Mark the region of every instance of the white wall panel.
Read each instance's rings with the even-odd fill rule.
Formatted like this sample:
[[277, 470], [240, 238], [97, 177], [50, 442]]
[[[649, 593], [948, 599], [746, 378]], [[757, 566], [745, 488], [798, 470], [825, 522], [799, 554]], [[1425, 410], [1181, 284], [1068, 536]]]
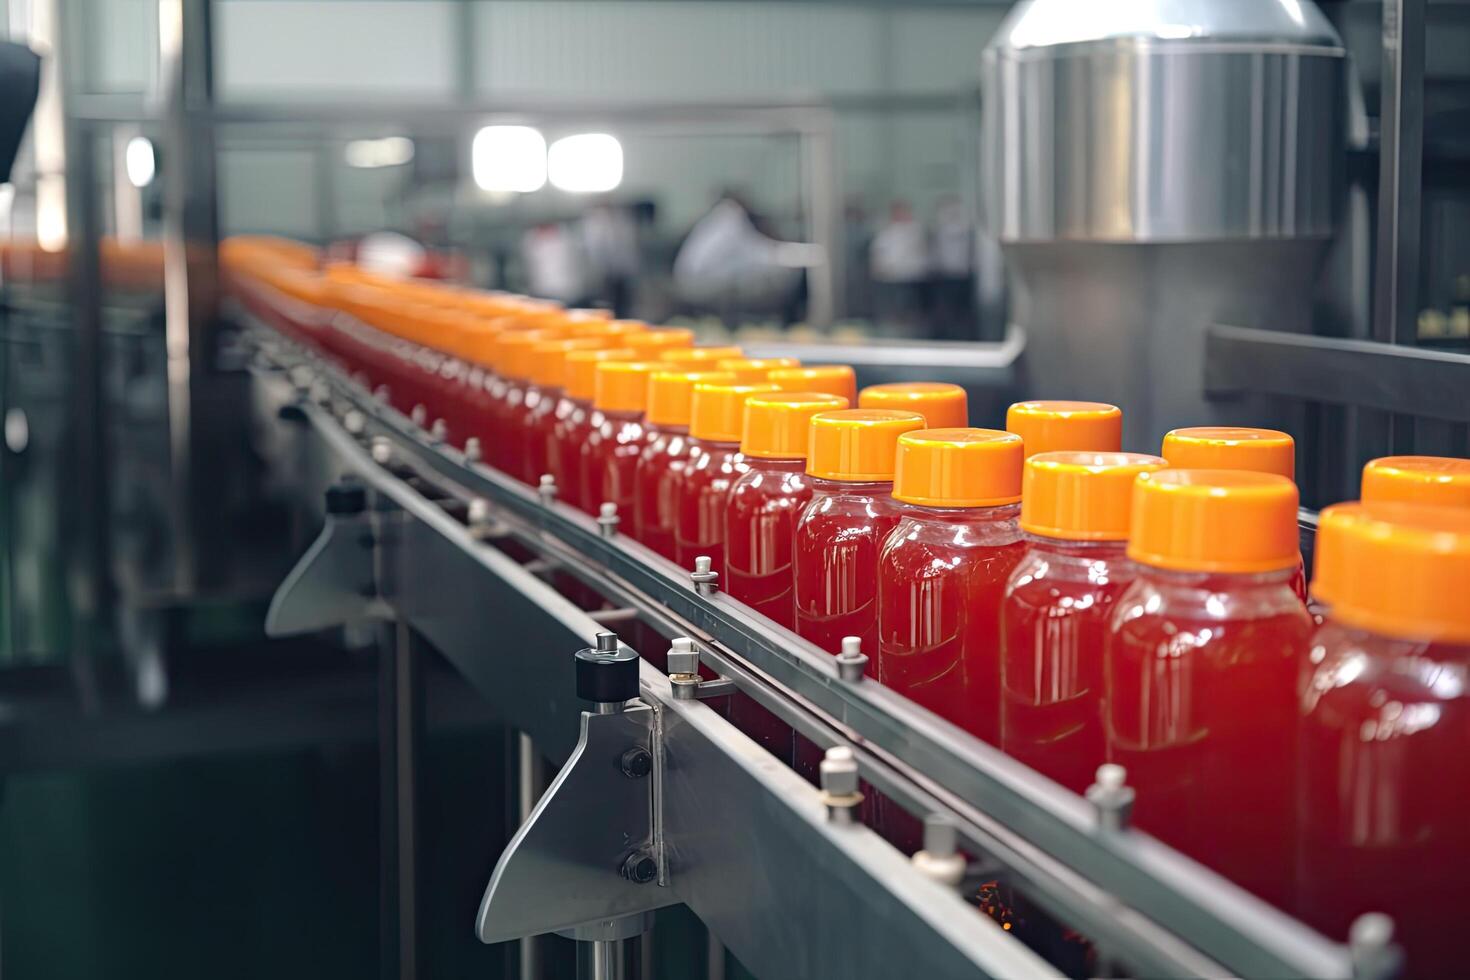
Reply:
[[266, 232], [311, 238], [319, 234], [317, 227], [318, 213], [314, 182], [314, 153], [310, 151], [221, 149], [219, 156], [220, 221], [223, 235]]

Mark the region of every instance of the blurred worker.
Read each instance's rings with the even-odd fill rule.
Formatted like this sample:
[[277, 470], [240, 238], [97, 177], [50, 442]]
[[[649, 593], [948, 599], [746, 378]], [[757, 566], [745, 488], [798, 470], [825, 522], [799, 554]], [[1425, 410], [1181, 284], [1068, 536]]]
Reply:
[[595, 205], [583, 216], [581, 230], [586, 262], [586, 286], [592, 293], [591, 299], [612, 309], [617, 317], [630, 317], [640, 265], [639, 234], [631, 209], [603, 201]]
[[788, 310], [794, 296], [798, 295], [804, 274], [785, 255], [791, 244], [777, 241], [758, 230], [750, 212], [734, 193], [725, 192], [711, 210], [694, 225], [675, 258], [673, 273], [676, 288], [682, 300], [732, 320], [742, 314]]
[[521, 249], [531, 295], [572, 305], [581, 302], [586, 291], [583, 263], [576, 238], [563, 223], [547, 222], [531, 228], [523, 237]]
[[971, 308], [973, 261], [975, 231], [958, 196], [947, 195], [938, 201], [933, 237], [931, 297], [936, 338], [955, 340], [972, 339], [974, 334]]
[[930, 264], [927, 236], [924, 227], [915, 220], [912, 208], [906, 201], [896, 200], [890, 206], [888, 222], [876, 233], [870, 248], [870, 267], [875, 286], [875, 303], [878, 319], [915, 329], [924, 308], [924, 292]]

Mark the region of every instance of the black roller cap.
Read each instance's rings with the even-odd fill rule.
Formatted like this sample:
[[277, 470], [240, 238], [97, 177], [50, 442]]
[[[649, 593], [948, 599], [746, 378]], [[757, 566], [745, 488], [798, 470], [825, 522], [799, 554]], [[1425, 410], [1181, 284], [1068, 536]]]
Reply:
[[576, 684], [578, 698], [599, 703], [621, 703], [639, 696], [639, 658], [633, 650], [618, 647], [616, 634], [605, 633], [598, 636], [598, 647], [579, 650], [575, 656]]

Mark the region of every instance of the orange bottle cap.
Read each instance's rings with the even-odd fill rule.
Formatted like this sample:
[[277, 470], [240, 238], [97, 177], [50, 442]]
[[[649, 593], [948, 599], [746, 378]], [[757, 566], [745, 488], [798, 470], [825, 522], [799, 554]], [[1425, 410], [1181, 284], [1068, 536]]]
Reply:
[[658, 350], [691, 347], [694, 341], [693, 331], [683, 328], [651, 328], [624, 337], [622, 343], [626, 346], [639, 350]]
[[1007, 411], [1006, 430], [1022, 436], [1027, 457], [1040, 453], [1065, 451], [1117, 452], [1121, 449], [1122, 413], [1118, 406], [1097, 402], [1059, 400], [1022, 401], [1011, 405]]
[[1465, 584], [1470, 581], [1470, 509], [1392, 502], [1338, 504], [1322, 510], [1319, 519], [1311, 594], [1329, 605], [1331, 619], [1380, 634], [1398, 638], [1470, 644], [1470, 606], [1465, 597]]
[[811, 417], [808, 433], [807, 474], [819, 478], [849, 482], [891, 481], [894, 477], [898, 437], [927, 427], [923, 416], [907, 411], [871, 409], [850, 409], [819, 413]]
[[759, 384], [768, 382], [770, 373], [773, 369], [796, 367], [801, 363], [794, 358], [729, 358], [719, 360], [716, 365], [719, 370], [734, 373], [741, 384]]
[[842, 397], [851, 405], [857, 402], [857, 392], [855, 374], [852, 368], [846, 365], [808, 365], [799, 367], [774, 369], [770, 373], [768, 379], [771, 383], [777, 384], [782, 390], [829, 393]]
[[750, 395], [778, 390], [771, 384], [736, 384], [699, 381], [693, 387], [690, 406], [690, 436], [713, 442], [738, 443], [742, 442], [746, 398]]
[[1289, 434], [1276, 430], [1240, 427], [1193, 427], [1173, 430], [1165, 435], [1160, 453], [1174, 468], [1200, 468], [1244, 470], [1274, 474], [1294, 480], [1294, 441]]
[[844, 397], [818, 392], [774, 392], [752, 395], [746, 399], [743, 435], [741, 450], [745, 456], [781, 459], [805, 459], [808, 452], [810, 419], [817, 413], [845, 410], [849, 404]]
[[533, 351], [537, 345], [553, 340], [563, 339], [565, 335], [564, 329], [545, 329], [541, 330], [517, 330], [500, 333], [496, 341], [495, 369], [502, 376], [520, 381], [529, 380], [533, 365]]
[[582, 337], [569, 339], [548, 341], [534, 345], [531, 350], [531, 363], [530, 380], [540, 388], [559, 388], [564, 386], [566, 358], [570, 352], [578, 350], [592, 350], [605, 347], [609, 341], [596, 337]]
[[698, 382], [721, 384], [734, 384], [736, 379], [732, 373], [715, 371], [682, 370], [662, 362], [659, 369], [650, 377], [648, 387], [647, 419], [650, 423], [665, 426], [689, 426], [691, 417], [691, 398], [694, 385]]
[[1243, 470], [1165, 469], [1138, 474], [1133, 489], [1128, 557], [1143, 564], [1166, 569], [1203, 572], [1254, 573], [1290, 568], [1300, 561], [1297, 518], [1298, 494], [1295, 483], [1278, 475]]
[[1470, 459], [1427, 456], [1393, 456], [1373, 460], [1366, 464], [1362, 475], [1361, 498], [1365, 503], [1396, 501], [1443, 506], [1470, 507]]
[[686, 366], [690, 368], [707, 365], [710, 369], [714, 369], [720, 360], [743, 357], [743, 349], [733, 346], [702, 347], [674, 348], [662, 351], [659, 355], [659, 359], [670, 363], [673, 367]]
[[578, 320], [568, 324], [572, 337], [596, 337], [621, 342], [624, 337], [637, 333], [645, 332], [648, 328], [643, 322], [634, 320], [620, 320], [595, 319], [591, 320]]
[[659, 363], [647, 361], [621, 361], [610, 360], [600, 362], [595, 366], [593, 404], [598, 409], [606, 411], [642, 412], [647, 403], [650, 375], [661, 368]]
[[965, 508], [1013, 504], [1021, 499], [1023, 444], [1020, 436], [994, 429], [956, 427], [925, 429], [904, 434], [898, 438], [893, 497], [906, 503], [930, 507]]
[[1020, 527], [1027, 532], [1044, 537], [1078, 541], [1125, 541], [1129, 535], [1133, 485], [1138, 474], [1163, 469], [1168, 463], [1160, 457], [1142, 454], [1115, 452], [1051, 452], [1029, 456], [1025, 463]]
[[595, 393], [596, 369], [599, 363], [612, 360], [633, 361], [640, 353], [629, 348], [609, 349], [586, 349], [569, 351], [565, 360], [565, 374], [563, 386], [568, 397], [582, 401], [591, 402]]
[[968, 405], [966, 391], [959, 386], [945, 383], [919, 382], [872, 385], [859, 392], [858, 405], [862, 408], [898, 410], [916, 412], [924, 416], [929, 428], [938, 429], [964, 428], [968, 426]]

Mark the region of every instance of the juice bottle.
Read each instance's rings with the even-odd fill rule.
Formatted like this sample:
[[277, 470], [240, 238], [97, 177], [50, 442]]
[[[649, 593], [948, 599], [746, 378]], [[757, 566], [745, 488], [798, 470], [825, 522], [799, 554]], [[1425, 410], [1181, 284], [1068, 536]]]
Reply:
[[524, 483], [538, 479], [540, 474], [530, 474], [524, 454], [526, 418], [539, 402], [539, 390], [531, 383], [532, 353], [535, 346], [550, 340], [562, 339], [566, 333], [561, 328], [506, 332], [498, 341], [498, 369], [506, 383], [492, 417], [492, 443], [485, 447], [493, 465]]
[[1040, 400], [1014, 403], [1007, 410], [1006, 429], [1022, 437], [1027, 457], [1041, 453], [1062, 451], [1117, 452], [1121, 450], [1122, 414], [1118, 407], [1107, 403], [1063, 400]]
[[750, 395], [745, 402], [744, 435], [740, 446], [747, 470], [731, 486], [725, 517], [726, 575], [724, 587], [728, 594], [785, 628], [795, 630], [794, 572], [792, 552], [796, 518], [811, 498], [811, 489], [805, 472], [810, 418], [817, 413], [847, 409], [846, 399], [822, 393], [770, 392]]
[[635, 473], [638, 460], [651, 434], [642, 421], [647, 400], [648, 377], [661, 366], [657, 362], [608, 360], [599, 363], [595, 369], [593, 411], [591, 429], [580, 451], [580, 506], [586, 513], [597, 514], [603, 502], [617, 503], [619, 514], [632, 514], [635, 504]]
[[[1174, 468], [1232, 469], [1275, 474], [1294, 481], [1295, 459], [1294, 439], [1288, 434], [1277, 430], [1243, 427], [1192, 427], [1172, 430], [1164, 436], [1160, 454]], [[1299, 552], [1296, 572], [1292, 580], [1292, 588], [1305, 603], [1308, 599], [1304, 562]]]
[[685, 347], [671, 348], [660, 351], [658, 359], [667, 362], [673, 368], [686, 370], [716, 370], [718, 361], [743, 357], [743, 351], [737, 346], [707, 346], [705, 347]]
[[1313, 623], [1290, 585], [1298, 563], [1297, 488], [1283, 476], [1248, 471], [1166, 469], [1138, 475], [1134, 485], [1128, 557], [1139, 566], [1137, 577], [1115, 606], [1104, 648], [1105, 728], [1109, 760], [1123, 765], [1139, 795], [1134, 813], [1138, 826], [1281, 908], [1290, 907], [1293, 858], [1292, 824], [1297, 683]]
[[1009, 754], [1078, 794], [1091, 785], [1097, 766], [1106, 760], [1102, 720], [1103, 650], [1109, 619], [1119, 597], [1133, 580], [1134, 568], [1126, 557], [1133, 483], [1139, 473], [1162, 469], [1167, 463], [1160, 457], [1129, 453], [1055, 452], [1030, 456], [1025, 465], [1020, 521], [1027, 548], [1007, 583], [1002, 613], [1002, 680], [1001, 747]]
[[963, 428], [969, 425], [967, 397], [965, 390], [957, 385], [931, 382], [875, 384], [859, 392], [858, 403], [861, 408], [910, 411], [924, 416], [928, 428], [939, 429]]
[[1019, 437], [996, 429], [940, 428], [907, 433], [898, 438], [893, 498], [903, 504], [900, 522], [883, 543], [878, 562], [878, 635], [876, 670], [881, 683], [992, 744], [1000, 741], [1000, 614], [1005, 585], [1023, 549], [1017, 521], [1022, 488], [1023, 445]]
[[592, 432], [593, 399], [595, 392], [595, 371], [600, 362], [612, 360], [635, 360], [637, 353], [629, 348], [573, 350], [567, 353], [565, 360], [563, 394], [556, 408], [551, 436], [547, 445], [547, 471], [555, 478], [561, 500], [579, 508], [586, 509], [581, 497], [582, 485], [580, 462], [581, 447]]
[[748, 385], [699, 382], [694, 385], [691, 397], [688, 456], [675, 480], [676, 518], [674, 529], [674, 561], [686, 567], [692, 567], [697, 557], [708, 556], [722, 583], [726, 580], [724, 545], [725, 518], [730, 487], [745, 470], [744, 459], [740, 452], [744, 418], [744, 403], [748, 395], [777, 390], [769, 384]]
[[563, 400], [567, 354], [576, 350], [591, 350], [605, 347], [609, 342], [596, 336], [549, 341], [534, 345], [531, 350], [531, 374], [525, 402], [527, 409], [521, 428], [523, 465], [531, 483], [537, 483], [543, 474], [557, 475], [549, 467], [549, 446], [555, 435], [557, 411]]
[[1366, 464], [1362, 476], [1361, 497], [1364, 504], [1395, 501], [1442, 506], [1470, 507], [1470, 459], [1427, 456], [1393, 456], [1372, 460]]
[[729, 372], [735, 375], [738, 384], [753, 384], [768, 383], [771, 370], [800, 367], [799, 360], [792, 358], [730, 358], [717, 361], [716, 366], [718, 370]]
[[692, 390], [695, 383], [702, 381], [727, 384], [734, 383], [734, 376], [726, 372], [673, 370], [654, 371], [649, 380], [646, 422], [654, 434], [638, 462], [636, 476], [638, 486], [635, 503], [633, 533], [634, 538], [671, 561], [675, 558], [674, 538], [678, 517], [676, 486], [690, 449], [689, 427]]
[[849, 365], [807, 365], [799, 367], [773, 369], [769, 374], [768, 381], [787, 391], [801, 391], [833, 394], [845, 398], [851, 406], [857, 403], [857, 391], [855, 373]]
[[816, 414], [810, 421], [807, 469], [813, 496], [798, 518], [794, 540], [796, 633], [833, 655], [841, 652], [843, 637], [858, 636], [869, 659], [868, 672], [876, 677], [878, 618], [877, 576], [879, 549], [900, 518], [900, 506], [891, 496], [899, 435], [925, 428], [924, 418], [916, 413], [893, 410], [853, 409]]
[[1346, 939], [1352, 919], [1365, 912], [1384, 912], [1395, 920], [1394, 940], [1405, 950], [1407, 977], [1458, 976], [1465, 959], [1462, 925], [1470, 911], [1470, 657], [1470, 610], [1464, 587], [1470, 580], [1470, 510], [1422, 505], [1366, 502], [1331, 506], [1320, 514], [1312, 592], [1330, 610], [1312, 640], [1300, 702], [1300, 915], [1333, 939]]

